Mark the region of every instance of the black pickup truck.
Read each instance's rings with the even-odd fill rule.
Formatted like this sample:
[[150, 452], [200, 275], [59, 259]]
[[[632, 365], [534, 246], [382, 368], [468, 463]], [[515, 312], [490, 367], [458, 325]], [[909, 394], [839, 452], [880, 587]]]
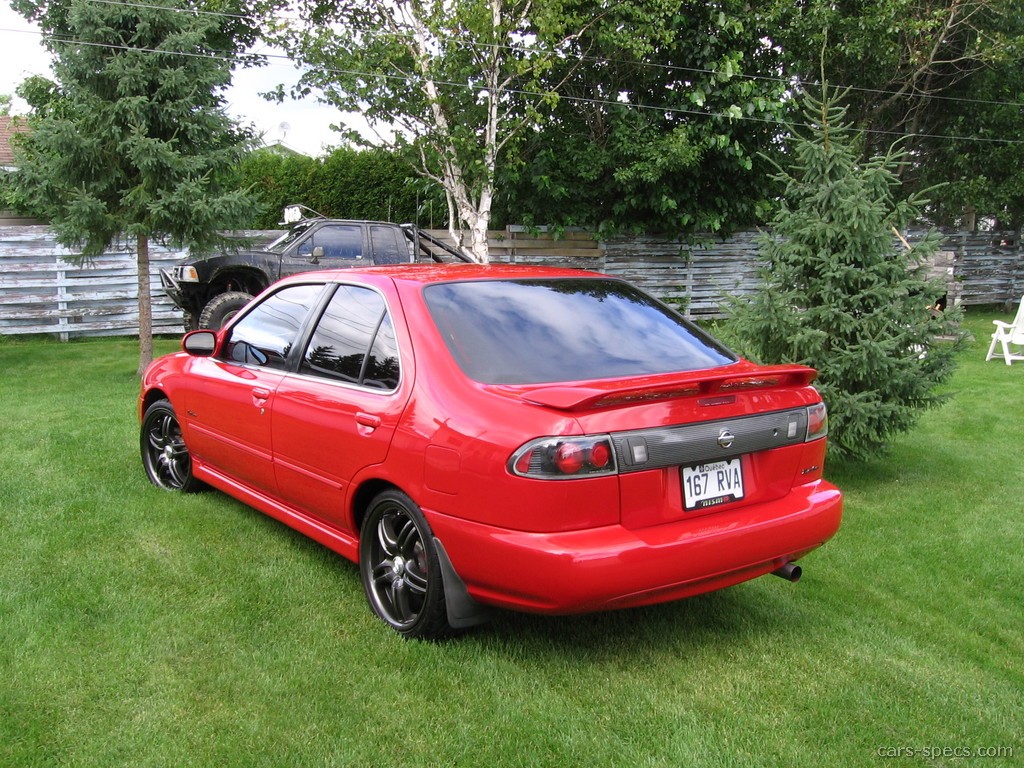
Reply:
[[285, 222], [290, 229], [267, 246], [202, 257], [187, 257], [169, 270], [159, 270], [164, 292], [184, 311], [185, 331], [200, 328], [219, 329], [257, 294], [273, 282], [285, 276], [305, 271], [415, 262], [422, 255], [437, 261], [455, 260], [468, 261], [467, 257], [413, 226], [383, 222], [330, 219], [318, 215], [308, 218], [302, 214], [303, 206], [289, 206], [285, 211]]

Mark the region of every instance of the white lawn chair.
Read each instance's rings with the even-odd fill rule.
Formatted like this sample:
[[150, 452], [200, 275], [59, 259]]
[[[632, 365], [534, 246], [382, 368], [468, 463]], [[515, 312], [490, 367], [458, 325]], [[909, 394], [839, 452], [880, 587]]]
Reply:
[[[995, 354], [996, 345], [1000, 343], [1002, 351], [1001, 355], [1008, 366], [1015, 360], [1020, 361], [1024, 360], [1024, 322], [1024, 298], [1023, 296], [1016, 315], [1012, 324], [997, 320], [993, 321], [996, 326], [996, 330], [993, 334], [986, 361], [991, 360]], [[1017, 348], [1015, 352], [1011, 352], [1010, 346]]]

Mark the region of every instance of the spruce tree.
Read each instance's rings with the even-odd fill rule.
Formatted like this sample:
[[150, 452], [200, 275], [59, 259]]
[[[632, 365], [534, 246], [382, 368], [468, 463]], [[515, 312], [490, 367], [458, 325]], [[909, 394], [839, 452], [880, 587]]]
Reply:
[[768, 232], [762, 236], [762, 285], [749, 302], [734, 302], [733, 316], [742, 351], [765, 363], [798, 362], [818, 369], [817, 385], [830, 411], [830, 453], [862, 459], [881, 453], [895, 435], [912, 429], [922, 411], [942, 401], [936, 387], [953, 372], [955, 345], [937, 339], [956, 331], [956, 310], [935, 311], [946, 287], [926, 279], [924, 262], [936, 253], [941, 238], [934, 229], [911, 246], [899, 234], [919, 216], [924, 202], [916, 198], [901, 199], [897, 173], [903, 158], [895, 147], [886, 155], [862, 161], [857, 137], [846, 122], [837, 97], [826, 90], [822, 100], [805, 97], [802, 126], [790, 126], [792, 167], [778, 172], [786, 194]]
[[78, 251], [82, 260], [97, 256], [124, 238], [137, 252], [141, 372], [152, 358], [149, 245], [154, 238], [199, 251], [214, 247], [223, 239], [220, 232], [243, 223], [252, 206], [247, 193], [232, 188], [229, 175], [248, 146], [248, 137], [237, 129], [224, 111], [222, 91], [230, 81], [231, 62], [213, 48], [224, 40], [221, 16], [200, 12], [183, 2], [162, 5], [100, 3], [76, 0], [58, 4], [22, 0], [18, 9], [41, 22], [54, 57], [55, 93], [30, 119], [31, 132], [21, 144], [19, 172], [14, 176], [18, 194], [36, 214], [50, 221], [59, 242]]

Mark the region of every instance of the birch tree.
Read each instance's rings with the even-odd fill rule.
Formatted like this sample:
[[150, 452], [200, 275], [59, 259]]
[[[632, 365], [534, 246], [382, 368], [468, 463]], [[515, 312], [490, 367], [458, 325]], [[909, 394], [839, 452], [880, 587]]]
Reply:
[[299, 0], [294, 8], [303, 21], [279, 28], [277, 38], [293, 59], [307, 67], [297, 94], [318, 90], [322, 99], [346, 112], [361, 112], [374, 134], [369, 140], [350, 129], [345, 135], [359, 144], [377, 143], [407, 153], [419, 173], [444, 189], [448, 207], [448, 228], [455, 242], [478, 263], [488, 261], [487, 233], [494, 201], [496, 169], [501, 154], [511, 140], [535, 120], [537, 105], [555, 98], [553, 90], [540, 87], [540, 79], [558, 48], [535, 46], [537, 24], [531, 0], [344, 0], [340, 3]]

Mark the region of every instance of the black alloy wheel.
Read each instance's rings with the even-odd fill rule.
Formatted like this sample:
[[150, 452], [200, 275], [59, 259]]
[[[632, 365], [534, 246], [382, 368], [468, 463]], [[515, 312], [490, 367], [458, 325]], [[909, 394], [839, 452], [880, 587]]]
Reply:
[[376, 614], [406, 638], [439, 639], [449, 636], [453, 631], [448, 623], [441, 569], [432, 533], [422, 513], [411, 499], [400, 491], [390, 490], [382, 493], [373, 500], [361, 527], [359, 562], [361, 578], [369, 603]]
[[140, 445], [143, 463], [148, 477], [153, 484], [165, 490], [190, 493], [201, 489], [203, 484], [192, 476], [191, 458], [173, 408], [168, 400], [162, 399], [151, 404], [145, 411], [140, 432]]

